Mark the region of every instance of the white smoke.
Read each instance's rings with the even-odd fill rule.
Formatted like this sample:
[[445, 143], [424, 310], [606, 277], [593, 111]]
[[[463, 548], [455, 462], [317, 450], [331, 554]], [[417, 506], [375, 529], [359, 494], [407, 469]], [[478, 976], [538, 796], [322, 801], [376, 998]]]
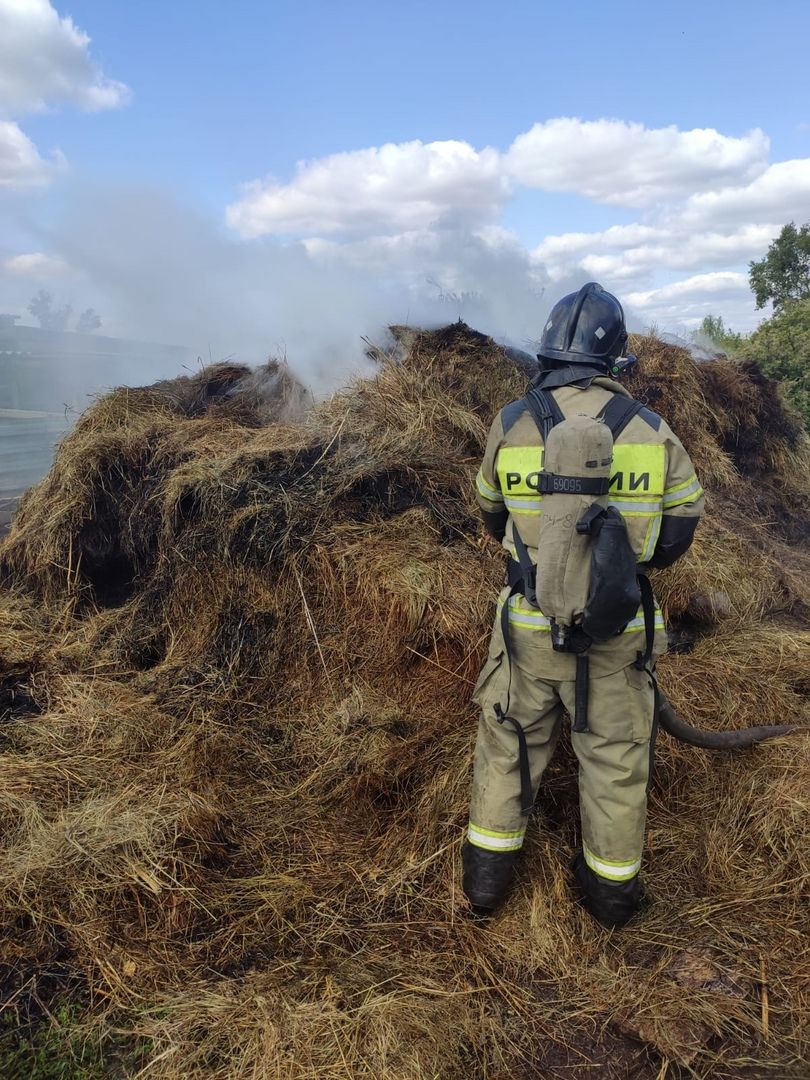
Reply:
[[[417, 238], [403, 249], [352, 261], [351, 253], [270, 240], [244, 241], [164, 194], [141, 190], [93, 190], [86, 185], [64, 190], [59, 216], [47, 227], [27, 225], [35, 247], [49, 252], [50, 265], [64, 268], [59, 281], [46, 283], [64, 300], [97, 310], [103, 318], [103, 334], [184, 346], [203, 362], [227, 358], [255, 364], [271, 356], [286, 357], [298, 377], [318, 395], [333, 389], [365, 365], [363, 337], [382, 342], [387, 325], [437, 326], [461, 318], [497, 339], [525, 348], [536, 338], [553, 300], [581, 284], [580, 280], [555, 281], [554, 288], [521, 247], [451, 227]], [[24, 284], [31, 294], [41, 284], [29, 275]], [[138, 370], [126, 373], [134, 384], [144, 380]]]

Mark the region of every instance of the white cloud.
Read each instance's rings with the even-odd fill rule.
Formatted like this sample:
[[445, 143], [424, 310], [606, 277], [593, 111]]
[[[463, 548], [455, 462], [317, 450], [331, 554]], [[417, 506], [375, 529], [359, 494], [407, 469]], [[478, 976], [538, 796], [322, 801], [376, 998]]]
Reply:
[[67, 263], [62, 257], [49, 255], [38, 252], [23, 253], [8, 257], [2, 262], [2, 269], [11, 276], [18, 277], [30, 277], [38, 279], [59, 276], [66, 272], [69, 268]]
[[683, 222], [693, 227], [711, 227], [756, 221], [776, 221], [784, 223], [792, 219], [805, 220], [810, 217], [810, 158], [774, 163], [764, 173], [747, 185], [700, 192], [692, 195], [687, 202], [683, 214]]
[[61, 154], [55, 153], [53, 162], [49, 162], [42, 158], [33, 142], [27, 137], [17, 124], [9, 121], [0, 121], [0, 188], [9, 188], [16, 189], [43, 186], [49, 182], [55, 170], [62, 166], [63, 160]]
[[427, 275], [457, 287], [466, 267], [474, 263], [489, 262], [493, 264], [502, 259], [514, 259], [531, 277], [537, 268], [528, 252], [515, 233], [499, 226], [486, 226], [480, 229], [448, 228], [440, 230], [428, 228], [393, 234], [354, 238], [348, 241], [314, 237], [303, 240], [302, 245], [309, 255], [323, 263], [341, 264], [374, 271], [383, 275], [408, 274], [423, 281]]
[[546, 237], [533, 251], [533, 256], [539, 261], [555, 262], [559, 260], [568, 260], [579, 255], [596, 250], [625, 250], [659, 237], [661, 233], [660, 229], [638, 223], [628, 225], [612, 226], [605, 230], [594, 232], [572, 232]]
[[713, 129], [680, 130], [674, 126], [656, 129], [617, 120], [585, 121], [573, 118], [558, 118], [534, 125], [531, 130], [518, 136], [503, 159], [507, 174], [525, 186], [560, 192], [574, 192], [596, 201], [621, 206], [640, 207], [688, 195], [708, 184], [713, 185], [749, 181], [766, 169], [770, 140], [758, 128], [739, 138], [725, 136]]
[[488, 148], [478, 151], [464, 141], [427, 142], [414, 141], [338, 154], [298, 165], [295, 178], [287, 185], [271, 179], [249, 183], [242, 199], [227, 209], [227, 222], [247, 238], [266, 234], [329, 235], [338, 233], [365, 234], [405, 232], [437, 224], [477, 223], [492, 218], [502, 207], [509, 194], [509, 182], [503, 174], [499, 152]]
[[623, 299], [629, 309], [657, 317], [685, 319], [705, 314], [719, 303], [726, 301], [737, 301], [749, 295], [749, 287], [747, 275], [743, 273], [725, 271], [697, 275], [650, 290], [624, 293]]
[[52, 104], [67, 103], [91, 111], [119, 106], [128, 100], [129, 92], [125, 84], [107, 79], [91, 58], [88, 49], [90, 38], [74, 24], [70, 16], [61, 16], [47, 0], [0, 0], [0, 187], [21, 189], [47, 185], [65, 161], [60, 151], [54, 152], [52, 161], [45, 160], [31, 140], [16, 123], [16, 117], [25, 112], [40, 111]]
[[[769, 139], [758, 129], [737, 138], [709, 129], [650, 128], [615, 120], [588, 121], [562, 118], [535, 125], [504, 150], [454, 140], [387, 144], [299, 163], [291, 178], [255, 180], [227, 210], [227, 222], [245, 238], [286, 235], [302, 242], [278, 247], [340, 277], [344, 272], [375, 281], [390, 297], [425, 295], [468, 309], [469, 297], [486, 299], [490, 313], [503, 313], [503, 332], [528, 327], [536, 309], [539, 323], [552, 292], [567, 291], [594, 277], [616, 292], [644, 318], [684, 324], [717, 309], [733, 318], [736, 329], [756, 318], [744, 271], [747, 261], [760, 256], [786, 220], [810, 218], [810, 160], [768, 164]], [[520, 187], [573, 193], [607, 206], [640, 206], [639, 219], [592, 231], [570, 231], [548, 236], [531, 252], [503, 223], [502, 212]], [[0, 124], [0, 183], [22, 185], [46, 182], [53, 169], [15, 124]], [[60, 266], [39, 252], [6, 260], [8, 275], [60, 274]], [[12, 9], [11, 0], [0, 0], [0, 11]], [[257, 252], [275, 245], [243, 246]], [[605, 224], [615, 215], [604, 209]], [[106, 85], [97, 71], [96, 87]], [[53, 10], [37, 1], [36, 10]]]
[[[760, 257], [787, 219], [810, 219], [810, 159], [768, 164], [769, 139], [758, 129], [736, 138], [711, 129], [650, 128], [622, 121], [557, 118], [533, 126], [504, 151], [457, 142], [387, 144], [301, 163], [291, 181], [254, 181], [227, 211], [227, 222], [245, 237], [284, 235], [299, 237], [314, 260], [378, 272], [390, 279], [435, 281], [452, 292], [477, 290], [476, 280], [491, 286], [493, 278], [483, 264], [510, 256], [533, 289], [541, 279], [554, 288], [566, 282], [596, 278], [632, 299], [637, 309], [649, 316], [686, 321], [727, 302], [738, 324], [752, 325], [756, 318], [744, 271], [748, 261]], [[604, 205], [642, 208], [640, 219], [591, 232], [580, 231], [548, 236], [530, 252], [501, 224], [501, 212], [520, 187], [573, 193]], [[679, 274], [688, 275], [683, 281], [661, 284]]]
[[747, 225], [728, 232], [700, 232], [677, 219], [655, 226], [636, 224], [612, 227], [604, 231], [589, 233], [572, 233], [548, 237], [532, 251], [533, 260], [546, 266], [553, 276], [568, 273], [575, 264], [591, 275], [603, 275], [613, 280], [631, 281], [654, 271], [669, 270], [693, 271], [714, 269], [745, 263], [761, 254], [779, 231], [779, 224]]
[[395, 234], [356, 238], [348, 242], [318, 237], [306, 238], [302, 243], [309, 256], [324, 264], [328, 263], [368, 269], [381, 272], [405, 270], [418, 266], [420, 262], [429, 263], [437, 256], [443, 239], [438, 231], [423, 229]]
[[658, 129], [615, 120], [586, 121], [560, 117], [535, 126], [516, 138], [505, 154], [494, 148], [475, 149], [469, 143], [456, 141], [392, 144], [333, 155], [298, 165], [295, 177], [286, 184], [272, 178], [247, 184], [243, 197], [227, 209], [227, 222], [247, 238], [268, 234], [313, 235], [396, 233], [448, 222], [482, 224], [495, 218], [516, 185], [557, 192], [571, 192], [611, 205], [644, 206], [687, 196], [704, 188], [746, 183], [766, 171], [769, 141], [759, 129], [735, 139], [708, 128], [681, 132], [674, 126]]
[[0, 0], [0, 114], [9, 117], [32, 111], [39, 111], [51, 104], [68, 103], [91, 111], [115, 107], [128, 101], [129, 89], [122, 83], [106, 78], [89, 53], [90, 37], [76, 26], [69, 16], [61, 16], [47, 0]]

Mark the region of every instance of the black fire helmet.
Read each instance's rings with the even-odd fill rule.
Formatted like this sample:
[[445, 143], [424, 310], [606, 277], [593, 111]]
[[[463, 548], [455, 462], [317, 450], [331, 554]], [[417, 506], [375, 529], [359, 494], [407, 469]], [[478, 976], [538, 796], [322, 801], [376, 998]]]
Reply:
[[538, 353], [538, 360], [548, 359], [568, 364], [583, 364], [609, 368], [613, 360], [623, 355], [628, 340], [623, 309], [618, 299], [594, 281], [584, 285], [578, 292], [568, 294], [556, 303], [543, 330]]

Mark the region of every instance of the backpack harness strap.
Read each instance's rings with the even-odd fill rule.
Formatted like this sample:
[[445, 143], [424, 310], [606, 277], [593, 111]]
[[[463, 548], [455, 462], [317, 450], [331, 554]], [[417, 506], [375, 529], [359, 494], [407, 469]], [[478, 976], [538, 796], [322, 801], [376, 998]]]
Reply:
[[654, 648], [655, 626], [655, 599], [651, 583], [646, 573], [638, 573], [638, 582], [641, 594], [641, 601], [644, 618], [645, 636], [645, 650], [638, 652], [635, 667], [640, 670], [648, 670], [649, 674]]
[[[537, 568], [528, 551], [513, 522], [513, 538], [518, 557], [517, 566], [519, 573], [511, 583], [520, 586], [520, 592], [532, 606], [537, 607], [536, 586], [536, 580]], [[510, 564], [515, 565], [515, 560], [510, 560]]]
[[542, 437], [544, 445], [551, 428], [564, 421], [564, 416], [554, 397], [549, 393], [534, 387], [525, 395], [524, 401], [533, 417]]
[[638, 579], [644, 616], [645, 638], [645, 650], [638, 652], [635, 664], [637, 669], [646, 671], [651, 678], [654, 697], [654, 707], [650, 741], [649, 766], [647, 791], [648, 795], [653, 783], [655, 772], [655, 750], [659, 724], [659, 716], [661, 697], [656, 675], [652, 665], [655, 631], [655, 601], [651, 583], [646, 573], [638, 573]]
[[589, 731], [587, 722], [588, 712], [589, 682], [589, 659], [587, 651], [576, 654], [575, 687], [575, 707], [571, 730], [576, 733], [580, 733]]
[[[508, 722], [515, 730], [518, 740], [522, 816], [532, 813], [534, 801], [526, 735], [520, 723], [509, 715], [512, 671], [512, 654], [509, 615], [510, 600], [517, 595], [524, 596], [530, 605], [537, 608], [536, 585], [536, 567], [513, 521], [512, 536], [518, 558], [509, 560], [507, 567], [507, 580], [510, 590], [501, 610], [501, 627], [508, 670], [508, 679], [505, 708], [498, 701], [493, 708], [499, 724]], [[545, 444], [551, 429], [564, 420], [564, 415], [551, 393], [532, 387], [522, 400], [531, 414]], [[609, 492], [609, 480], [572, 477], [540, 473], [538, 490], [541, 494], [564, 493], [603, 495]], [[655, 603], [652, 587], [646, 574], [638, 573], [641, 594], [645, 631], [645, 649], [637, 654], [636, 667], [649, 673], [657, 690], [651, 663], [654, 647], [655, 623]], [[596, 417], [607, 424], [615, 441], [631, 420], [645, 409], [643, 403], [615, 393]], [[589, 689], [589, 659], [586, 650], [576, 652], [575, 703], [572, 732], [588, 732], [587, 720]], [[585, 524], [590, 512], [586, 512], [582, 531], [588, 531], [590, 520]]]
[[[610, 428], [615, 442], [618, 436], [635, 416], [641, 414], [649, 425], [657, 430], [660, 425], [660, 418], [655, 414], [650, 412], [642, 402], [626, 399], [615, 394], [598, 414]], [[657, 685], [651, 665], [654, 649], [655, 627], [655, 599], [651, 583], [646, 573], [639, 572], [638, 577], [644, 621], [645, 639], [645, 650], [638, 652], [635, 666], [640, 670], [647, 670], [653, 680], [655, 690], [657, 695]]]
[[645, 408], [642, 402], [624, 397], [615, 393], [599, 413], [597, 417], [607, 424], [615, 441], [632, 419]]
[[510, 581], [511, 590], [503, 605], [501, 613], [501, 627], [508, 672], [508, 676], [505, 708], [498, 701], [494, 705], [494, 713], [499, 724], [509, 723], [515, 730], [518, 740], [518, 751], [521, 793], [521, 815], [528, 816], [532, 812], [534, 804], [534, 793], [532, 785], [527, 743], [525, 733], [519, 722], [509, 715], [510, 705], [512, 673], [510, 628], [509, 621], [509, 603], [514, 595], [525, 595], [523, 591], [523, 575], [518, 563], [511, 561], [518, 569], [518, 574], [511, 576], [516, 580]]

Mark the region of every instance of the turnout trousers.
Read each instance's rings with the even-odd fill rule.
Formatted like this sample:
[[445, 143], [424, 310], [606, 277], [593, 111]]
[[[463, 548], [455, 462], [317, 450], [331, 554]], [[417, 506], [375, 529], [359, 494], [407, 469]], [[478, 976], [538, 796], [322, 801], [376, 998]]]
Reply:
[[[535, 648], [521, 648], [521, 634], [512, 633], [512, 661], [508, 662], [497, 626], [473, 697], [482, 709], [476, 744], [468, 842], [477, 848], [492, 852], [517, 852], [523, 844], [528, 818], [521, 813], [521, 786], [517, 735], [512, 724], [499, 722], [494, 707], [498, 702], [524, 730], [534, 795], [555, 749], [564, 712], [574, 715], [575, 684], [571, 657], [539, 654]], [[579, 765], [579, 794], [583, 857], [592, 873], [612, 883], [629, 882], [639, 873], [643, 845], [654, 726], [655, 692], [651, 676], [630, 663], [616, 670], [592, 663], [588, 712], [588, 732], [572, 732], [572, 743]], [[549, 677], [549, 673], [565, 675], [561, 678]]]

